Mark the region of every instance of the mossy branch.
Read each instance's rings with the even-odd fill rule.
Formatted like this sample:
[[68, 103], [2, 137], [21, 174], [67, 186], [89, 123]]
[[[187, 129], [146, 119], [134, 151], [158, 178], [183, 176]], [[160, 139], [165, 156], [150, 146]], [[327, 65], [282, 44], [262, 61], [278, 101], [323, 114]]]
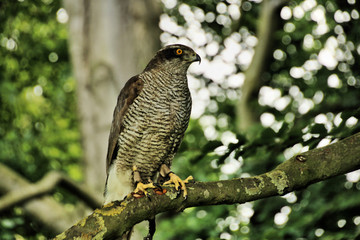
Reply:
[[281, 164], [273, 170], [258, 176], [247, 178], [239, 178], [231, 180], [212, 182], [199, 182], [187, 184], [188, 192], [188, 199], [185, 200], [182, 196], [178, 196], [174, 189], [168, 188], [165, 195], [159, 195], [151, 194], [151, 200], [145, 197], [139, 199], [129, 198], [123, 201], [119, 201], [111, 203], [104, 207], [96, 210], [89, 216], [55, 238], [56, 239], [113, 239], [120, 236], [134, 225], [144, 220], [152, 218], [159, 213], [169, 211], [181, 211], [185, 208], [199, 206], [241, 203], [278, 195], [282, 195], [295, 190], [302, 189], [313, 183], [317, 182], [349, 172], [356, 170], [360, 168], [360, 133], [325, 147], [316, 149], [297, 155]]

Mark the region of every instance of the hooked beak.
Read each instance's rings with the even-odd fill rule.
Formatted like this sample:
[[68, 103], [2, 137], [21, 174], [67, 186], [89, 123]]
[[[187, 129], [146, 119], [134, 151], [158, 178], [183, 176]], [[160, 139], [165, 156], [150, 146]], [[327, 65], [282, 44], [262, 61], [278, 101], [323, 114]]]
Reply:
[[201, 57], [197, 54], [196, 55], [194, 62], [198, 61], [200, 65], [201, 61]]

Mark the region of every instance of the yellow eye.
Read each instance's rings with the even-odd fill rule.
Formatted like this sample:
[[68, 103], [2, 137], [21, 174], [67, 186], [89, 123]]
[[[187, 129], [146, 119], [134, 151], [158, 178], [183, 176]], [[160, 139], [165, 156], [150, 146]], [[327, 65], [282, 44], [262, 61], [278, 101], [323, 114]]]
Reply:
[[177, 49], [176, 52], [177, 55], [180, 55], [184, 52], [180, 49]]

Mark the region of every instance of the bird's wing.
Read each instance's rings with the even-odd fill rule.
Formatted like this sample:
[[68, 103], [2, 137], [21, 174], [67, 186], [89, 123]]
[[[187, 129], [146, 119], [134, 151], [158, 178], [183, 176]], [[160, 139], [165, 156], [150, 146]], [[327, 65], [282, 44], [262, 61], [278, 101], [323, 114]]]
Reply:
[[119, 148], [118, 143], [118, 138], [123, 129], [123, 120], [126, 113], [129, 107], [140, 93], [143, 87], [143, 82], [139, 76], [139, 74], [129, 79], [121, 91], [118, 97], [117, 104], [114, 111], [112, 124], [109, 137], [106, 167], [107, 174], [109, 167], [112, 163], [113, 159], [115, 159]]

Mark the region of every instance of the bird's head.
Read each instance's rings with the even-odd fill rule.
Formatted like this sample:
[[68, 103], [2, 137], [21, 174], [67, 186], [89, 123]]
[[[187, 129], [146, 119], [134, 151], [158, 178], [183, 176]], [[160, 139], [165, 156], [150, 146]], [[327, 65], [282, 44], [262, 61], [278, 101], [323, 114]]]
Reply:
[[174, 45], [169, 45], [159, 50], [156, 54], [151, 60], [145, 69], [145, 71], [155, 68], [171, 69], [181, 71], [181, 70], [186, 71], [190, 64], [197, 61], [201, 62], [200, 56], [191, 48], [184, 45], [178, 44], [172, 44]]

